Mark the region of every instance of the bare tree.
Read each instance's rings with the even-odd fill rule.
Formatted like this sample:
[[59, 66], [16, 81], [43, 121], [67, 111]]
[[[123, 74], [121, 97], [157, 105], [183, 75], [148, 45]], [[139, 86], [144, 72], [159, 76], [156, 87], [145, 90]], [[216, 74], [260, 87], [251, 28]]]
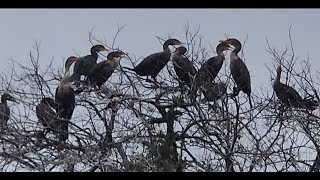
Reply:
[[[8, 92], [17, 99], [19, 103], [10, 104], [11, 114], [7, 129], [1, 130], [0, 141], [0, 171], [103, 171], [137, 171], [141, 172], [154, 171], [223, 171], [227, 172], [236, 171], [244, 172], [259, 171], [320, 171], [319, 146], [319, 109], [312, 111], [302, 108], [286, 107], [278, 99], [272, 89], [272, 85], [278, 64], [282, 66], [284, 71], [281, 81], [297, 90], [303, 98], [315, 98], [318, 102], [319, 72], [313, 72], [309, 59], [302, 60], [295, 55], [290, 30], [289, 32], [289, 46], [283, 50], [275, 48], [267, 41], [267, 51], [274, 62], [266, 65], [273, 80], [268, 84], [263, 84], [252, 93], [253, 108], [249, 106], [247, 96], [241, 93], [236, 98], [231, 95], [234, 82], [230, 74], [228, 57], [214, 82], [224, 82], [227, 86], [227, 94], [213, 102], [205, 101], [202, 93], [198, 93], [196, 101], [191, 101], [189, 95], [190, 89], [186, 86], [180, 86], [171, 61], [167, 65], [159, 74], [157, 78], [160, 83], [146, 82], [144, 78], [126, 70], [120, 65], [107, 82], [99, 90], [83, 83], [76, 96], [76, 108], [69, 124], [69, 138], [66, 143], [60, 143], [54, 133], [43, 134], [43, 126], [39, 122], [35, 113], [35, 108], [43, 97], [54, 97], [55, 90], [63, 74], [63, 66], [57, 70], [53, 65], [54, 58], [46, 66], [41, 65], [40, 43], [35, 41], [35, 47], [30, 53], [30, 62], [27, 66], [11, 59], [11, 73], [1, 75], [2, 92]], [[200, 27], [193, 31], [187, 23], [185, 30], [185, 39], [180, 41], [186, 42], [187, 56], [197, 69], [214, 54], [212, 45], [206, 45], [200, 33]], [[127, 61], [134, 65], [140, 61], [134, 54], [121, 49], [116, 40], [124, 27], [119, 26], [111, 42], [101, 41], [93, 35], [93, 31], [88, 32], [90, 44], [102, 44], [114, 50], [122, 50], [128, 54]], [[244, 46], [242, 54], [244, 60], [246, 51], [251, 51]], [[167, 38], [158, 37], [160, 44]], [[219, 42], [211, 42], [214, 46]]]

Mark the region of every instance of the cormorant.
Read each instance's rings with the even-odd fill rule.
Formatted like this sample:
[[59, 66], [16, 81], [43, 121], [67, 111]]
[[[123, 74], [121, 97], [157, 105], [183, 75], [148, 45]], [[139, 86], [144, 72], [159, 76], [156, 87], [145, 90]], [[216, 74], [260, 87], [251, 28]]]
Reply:
[[36, 114], [38, 118], [40, 123], [44, 126], [46, 131], [55, 131], [59, 130], [58, 125], [59, 127], [59, 123], [57, 119], [57, 115], [55, 111], [57, 109], [57, 105], [53, 99], [51, 98], [46, 97], [45, 99], [44, 97], [36, 107]]
[[207, 83], [213, 83], [214, 80], [221, 68], [225, 59], [225, 56], [223, 52], [230, 49], [230, 46], [225, 42], [220, 42], [217, 46], [216, 48], [217, 56], [215, 56], [207, 60], [200, 68], [195, 78], [195, 83], [193, 84], [190, 97], [191, 97], [191, 100], [195, 100], [196, 93], [198, 89], [198, 87], [203, 85]]
[[231, 74], [237, 86], [233, 88], [234, 92], [233, 91], [233, 96], [237, 96], [241, 90], [242, 91], [248, 96], [249, 100], [250, 108], [252, 108], [251, 93], [251, 83], [249, 71], [247, 67], [240, 57], [238, 55], [242, 47], [240, 41], [234, 38], [230, 38], [224, 41], [220, 41], [231, 45], [235, 48], [230, 54], [230, 66]]
[[280, 82], [281, 74], [281, 66], [279, 65], [277, 69], [277, 76], [273, 84], [273, 88], [277, 96], [281, 102], [285, 104], [285, 106], [290, 107], [295, 107], [300, 108], [304, 107], [310, 110], [315, 110], [317, 105], [318, 107], [319, 105], [319, 103], [317, 101], [309, 99], [302, 99], [302, 98], [296, 90], [289, 86]]
[[78, 57], [72, 56], [67, 59], [67, 60], [65, 64], [65, 74], [63, 78], [61, 80], [56, 90], [55, 97], [55, 102], [57, 103], [57, 107], [56, 112], [58, 117], [61, 118], [59, 122], [62, 123], [58, 126], [61, 128], [62, 133], [60, 133], [59, 140], [64, 141], [68, 139], [68, 121], [71, 119], [73, 111], [75, 107], [75, 94], [74, 90], [71, 86], [70, 81], [70, 73], [69, 69], [70, 69], [71, 64], [81, 59]]
[[183, 46], [181, 46], [177, 48], [173, 54], [172, 58], [174, 69], [179, 80], [179, 84], [183, 85], [187, 85], [190, 89], [191, 88], [194, 78], [197, 72], [196, 68], [195, 68], [190, 60], [184, 55], [187, 51], [187, 48]]
[[93, 68], [96, 64], [97, 66], [98, 53], [96, 52], [105, 51], [110, 51], [102, 45], [95, 45], [90, 49], [91, 54], [83, 57], [81, 57], [81, 59], [75, 63], [73, 73], [70, 79], [71, 82], [76, 81], [80, 82], [81, 78], [81, 75], [87, 76], [91, 68]]
[[105, 60], [99, 63], [93, 68], [92, 68], [88, 74], [88, 79], [87, 79], [90, 83], [91, 84], [95, 86], [96, 84], [99, 88], [107, 81], [114, 71], [118, 66], [120, 59], [124, 57], [125, 55], [125, 53], [121, 51], [113, 51], [115, 52], [110, 52], [107, 57], [107, 60]]
[[230, 47], [227, 43], [223, 42], [220, 42], [217, 46], [216, 48], [217, 56], [215, 56], [207, 60], [201, 67], [198, 72], [196, 76], [196, 82], [199, 83], [209, 82], [213, 82], [213, 81], [217, 75], [221, 68], [225, 59], [225, 55], [222, 52], [230, 49]]
[[136, 67], [132, 68], [124, 67], [124, 68], [135, 72], [136, 73], [141, 76], [147, 76], [147, 80], [148, 80], [148, 76], [151, 76], [156, 82], [156, 79], [155, 79], [159, 72], [163, 69], [170, 59], [171, 53], [170, 48], [169, 50], [169, 45], [179, 45], [184, 44], [179, 41], [180, 40], [174, 39], [168, 39], [163, 45], [163, 52], [160, 52], [152, 54], [144, 58]]
[[0, 129], [6, 128], [7, 127], [7, 123], [9, 119], [10, 115], [10, 110], [7, 104], [7, 99], [8, 101], [17, 102], [12, 96], [7, 93], [4, 93], [1, 98], [0, 109]]

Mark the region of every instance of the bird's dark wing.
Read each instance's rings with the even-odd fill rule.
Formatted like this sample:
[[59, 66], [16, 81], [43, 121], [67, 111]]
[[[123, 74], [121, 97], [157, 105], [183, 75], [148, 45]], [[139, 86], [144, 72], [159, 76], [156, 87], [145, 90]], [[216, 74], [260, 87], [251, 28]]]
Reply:
[[281, 83], [280, 84], [279, 92], [277, 92], [283, 96], [286, 96], [287, 98], [292, 100], [295, 99], [299, 101], [302, 101], [302, 98], [296, 90], [289, 86], [285, 84]]
[[108, 80], [108, 79], [112, 74], [114, 71], [116, 67], [112, 67], [112, 62], [110, 60], [106, 60], [106, 61], [101, 62], [96, 65], [90, 73], [88, 77], [91, 82], [92, 83], [98, 85], [99, 87]]
[[286, 106], [301, 107], [303, 106], [303, 100], [302, 98], [296, 90], [289, 86], [285, 84], [279, 82], [273, 86], [273, 88], [276, 94], [280, 101], [286, 105]]
[[104, 78], [107, 80], [113, 73], [117, 67], [118, 66], [116, 66], [110, 61], [108, 61], [104, 66], [100, 68], [103, 73]]
[[164, 67], [168, 62], [170, 59], [170, 51], [169, 53], [163, 52], [158, 52], [160, 53], [155, 53], [148, 56], [141, 62], [135, 68], [135, 72], [141, 76], [148, 76], [146, 75], [156, 76]]
[[0, 128], [1, 128], [6, 126], [10, 116], [10, 111], [9, 107], [8, 107], [4, 104], [0, 104]]
[[173, 63], [174, 69], [177, 75], [180, 80], [186, 83], [191, 83], [193, 79], [192, 79], [196, 74], [197, 70], [196, 69], [193, 65], [186, 57], [180, 56], [174, 56], [173, 59]]
[[95, 76], [96, 72], [102, 71], [101, 70], [103, 67], [103, 62], [98, 63], [96, 66], [95, 66], [89, 70], [88, 75], [89, 78], [91, 78]]
[[70, 88], [66, 91], [62, 93], [57, 93], [58, 88], [57, 87], [56, 93], [55, 100], [57, 104], [57, 109], [56, 111], [59, 118], [57, 122], [58, 126], [59, 130], [60, 128], [59, 139], [60, 141], [64, 141], [68, 139], [68, 125], [73, 113], [75, 106], [75, 93], [73, 89], [71, 88]]
[[231, 60], [230, 67], [232, 76], [236, 83], [240, 92], [241, 89], [244, 93], [249, 94], [251, 93], [251, 83], [249, 71], [247, 67], [243, 61], [240, 58], [238, 59]]
[[215, 56], [207, 60], [201, 67], [198, 72], [197, 79], [198, 83], [202, 82], [203, 81], [211, 82], [214, 80], [221, 68], [224, 60], [224, 57], [219, 56]]
[[57, 109], [56, 111], [58, 116], [62, 118], [64, 118], [71, 119], [73, 111], [75, 107], [75, 94], [73, 89], [71, 88], [69, 88], [68, 91], [63, 92], [61, 93], [57, 93], [57, 89], [56, 92], [55, 100], [57, 104]]
[[75, 62], [74, 69], [74, 73], [81, 75], [85, 75], [87, 76], [89, 72], [96, 64], [96, 60], [93, 56], [89, 55], [82, 57], [80, 61]]
[[36, 114], [41, 124], [46, 127], [50, 127], [51, 129], [55, 129], [56, 125], [55, 126], [56, 120], [56, 114], [52, 108], [46, 104], [42, 103], [40, 103], [40, 104], [36, 106]]

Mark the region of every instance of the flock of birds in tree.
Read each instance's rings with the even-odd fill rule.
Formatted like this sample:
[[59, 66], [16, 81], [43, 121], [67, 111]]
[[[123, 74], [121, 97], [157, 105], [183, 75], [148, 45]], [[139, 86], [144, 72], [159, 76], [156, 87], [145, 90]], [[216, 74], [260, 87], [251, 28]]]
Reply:
[[[235, 83], [232, 96], [237, 96], [240, 91], [247, 94], [251, 110], [252, 108], [250, 75], [248, 69], [243, 61], [238, 55], [242, 46], [238, 39], [230, 38], [226, 40], [220, 41], [216, 48], [217, 55], [209, 59], [197, 70], [189, 59], [185, 55], [187, 49], [178, 39], [169, 39], [163, 43], [163, 51], [149, 55], [142, 60], [138, 65], [133, 68], [123, 67], [126, 69], [134, 72], [140, 76], [147, 76], [147, 81], [150, 81], [149, 76], [156, 82], [156, 78], [159, 73], [167, 64], [172, 56], [173, 67], [179, 82], [179, 86], [187, 86], [190, 91], [190, 97], [191, 101], [195, 101], [198, 89], [202, 89], [204, 96], [207, 101], [214, 101], [223, 97], [226, 93], [227, 89], [226, 84], [222, 82], [216, 83], [214, 82], [224, 62], [225, 58], [224, 51], [231, 50], [230, 57], [230, 71]], [[96, 45], [91, 48], [91, 54], [83, 57], [70, 56], [65, 63], [65, 73], [63, 77], [60, 81], [55, 93], [55, 99], [44, 97], [36, 107], [36, 114], [40, 122], [44, 127], [44, 134], [51, 131], [55, 133], [60, 141], [65, 142], [68, 138], [68, 124], [75, 108], [75, 90], [71, 87], [71, 82], [89, 84], [100, 89], [103, 84], [107, 81], [118, 66], [120, 59], [126, 57], [125, 53], [121, 51], [115, 51], [109, 53], [106, 60], [97, 63], [98, 56], [98, 52], [103, 51], [111, 51], [102, 45]], [[310, 99], [303, 99], [296, 90], [289, 86], [280, 82], [281, 66], [277, 67], [277, 76], [273, 84], [273, 88], [279, 100], [287, 107], [305, 108], [309, 110], [314, 110], [319, 105], [317, 101]], [[0, 130], [6, 129], [10, 114], [10, 110], [6, 100], [16, 102], [15, 98], [6, 93], [1, 96], [0, 113]], [[70, 77], [70, 67], [75, 62], [73, 73]], [[171, 52], [169, 46], [175, 46], [175, 51]], [[86, 78], [81, 82], [81, 76]]]

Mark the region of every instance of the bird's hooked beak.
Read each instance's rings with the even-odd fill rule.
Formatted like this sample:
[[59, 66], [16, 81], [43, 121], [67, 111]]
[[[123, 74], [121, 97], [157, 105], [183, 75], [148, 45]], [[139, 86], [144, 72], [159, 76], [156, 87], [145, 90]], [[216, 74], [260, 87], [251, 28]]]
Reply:
[[109, 51], [111, 50], [104, 47], [98, 50], [101, 51]]
[[121, 53], [119, 57], [122, 58], [129, 58], [129, 57], [128, 53], [122, 52], [121, 50]]
[[100, 52], [103, 51], [109, 52], [110, 50], [110, 49], [103, 47], [101, 48], [96, 52], [99, 54], [105, 57], [107, 57], [102, 53]]
[[9, 96], [9, 99], [6, 99], [12, 102], [19, 103], [18, 101], [19, 100], [13, 97], [14, 96]]
[[123, 58], [130, 59], [127, 53], [122, 55], [121, 54], [121, 58]]
[[219, 40], [219, 42], [229, 46], [230, 44], [228, 40]]
[[225, 44], [226, 47], [225, 50], [233, 50], [232, 46], [231, 48], [229, 41], [228, 43], [228, 40], [219, 40], [219, 42]]
[[180, 42], [178, 43], [173, 45], [174, 48], [177, 48], [186, 44], [187, 43]]
[[118, 62], [123, 58], [129, 57], [127, 55], [127, 53], [125, 53], [121, 51], [120, 50], [119, 54], [118, 54], [112, 58], [114, 60], [112, 61], [117, 61]]
[[229, 45], [228, 43], [226, 49], [227, 50], [234, 50], [234, 48], [230, 46]]
[[128, 53], [126, 53], [122, 52], [120, 57], [124, 58], [128, 57]]

